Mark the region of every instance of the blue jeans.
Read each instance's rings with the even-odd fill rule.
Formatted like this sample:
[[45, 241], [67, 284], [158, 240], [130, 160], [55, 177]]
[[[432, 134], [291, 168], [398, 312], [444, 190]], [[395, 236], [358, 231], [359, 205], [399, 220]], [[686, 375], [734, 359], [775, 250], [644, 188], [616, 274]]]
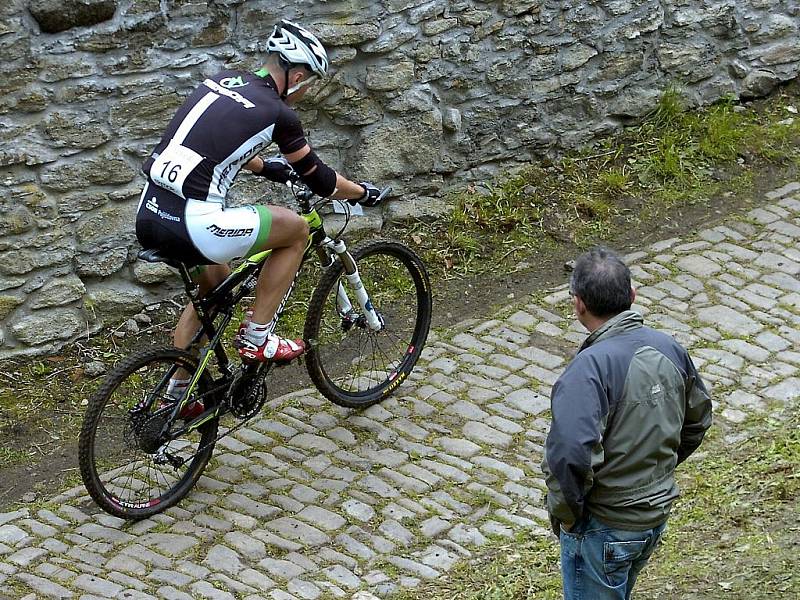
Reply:
[[561, 555], [561, 565], [565, 600], [629, 600], [637, 577], [659, 543], [667, 523], [645, 531], [632, 531], [617, 529], [607, 526], [590, 515], [585, 515], [568, 533], [562, 529], [560, 533]]

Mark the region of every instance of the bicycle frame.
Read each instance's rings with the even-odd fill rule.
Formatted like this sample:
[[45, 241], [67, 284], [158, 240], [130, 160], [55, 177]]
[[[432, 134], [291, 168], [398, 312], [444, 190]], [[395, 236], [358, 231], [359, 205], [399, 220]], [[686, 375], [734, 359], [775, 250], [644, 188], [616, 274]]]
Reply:
[[[233, 374], [228, 356], [220, 342], [223, 334], [233, 316], [234, 308], [245, 297], [255, 290], [260, 270], [273, 250], [266, 250], [249, 256], [219, 284], [202, 297], [186, 266], [180, 262], [179, 268], [187, 293], [201, 324], [191, 341], [189, 347], [198, 343], [204, 336], [210, 340], [200, 351], [199, 364], [183, 397], [173, 408], [162, 433], [166, 434], [187, 402], [209, 364], [212, 354], [216, 357], [223, 376], [214, 382], [222, 383], [205, 394], [211, 394], [227, 387]], [[278, 306], [272, 322], [277, 323], [295, 286], [298, 277], [313, 250], [317, 255], [323, 269], [330, 267], [337, 256], [342, 263], [345, 277], [355, 292], [357, 302], [369, 328], [378, 332], [384, 325], [382, 319], [374, 308], [364, 287], [355, 262], [342, 239], [329, 237], [325, 230], [322, 217], [310, 203], [313, 194], [307, 190], [302, 190], [297, 195], [300, 205], [300, 215], [309, 225], [308, 242], [296, 274]], [[190, 422], [172, 433], [177, 437], [197, 429], [209, 420], [221, 416], [224, 406], [218, 402], [214, 407], [205, 411]], [[337, 309], [343, 317], [355, 311], [353, 305], [341, 283], [337, 290]], [[173, 370], [165, 375], [160, 387], [174, 374]], [[221, 312], [224, 318], [215, 326], [214, 321]]]

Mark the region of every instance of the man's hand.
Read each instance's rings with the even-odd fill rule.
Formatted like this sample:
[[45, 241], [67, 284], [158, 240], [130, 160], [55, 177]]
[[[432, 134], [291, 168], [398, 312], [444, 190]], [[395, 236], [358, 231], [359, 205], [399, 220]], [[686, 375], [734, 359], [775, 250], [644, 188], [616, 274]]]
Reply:
[[270, 158], [262, 159], [263, 163], [263, 167], [261, 171], [255, 174], [266, 178], [271, 181], [283, 184], [287, 183], [293, 170], [291, 166], [285, 158], [281, 157], [274, 157]]
[[365, 191], [364, 196], [356, 200], [356, 202], [364, 206], [371, 207], [376, 205], [381, 192], [379, 188], [367, 182], [361, 182], [360, 185]]
[[554, 534], [557, 538], [560, 538], [560, 531], [561, 523], [558, 518], [551, 514], [549, 515], [550, 519], [551, 529]]

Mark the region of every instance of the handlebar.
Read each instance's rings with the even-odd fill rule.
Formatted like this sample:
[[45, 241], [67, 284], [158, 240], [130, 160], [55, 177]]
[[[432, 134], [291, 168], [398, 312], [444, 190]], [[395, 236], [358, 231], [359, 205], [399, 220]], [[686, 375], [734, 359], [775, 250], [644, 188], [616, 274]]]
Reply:
[[[290, 168], [289, 178], [286, 184], [292, 191], [296, 197], [300, 200], [310, 201], [316, 194], [304, 183], [299, 175], [295, 170]], [[392, 191], [391, 185], [382, 189], [376, 200], [375, 205], [379, 205]], [[328, 202], [334, 199], [329, 197], [322, 200]], [[350, 202], [350, 200], [343, 200]]]
[[392, 189], [390, 186], [386, 186], [381, 192], [376, 200], [376, 205], [379, 204], [391, 193]]

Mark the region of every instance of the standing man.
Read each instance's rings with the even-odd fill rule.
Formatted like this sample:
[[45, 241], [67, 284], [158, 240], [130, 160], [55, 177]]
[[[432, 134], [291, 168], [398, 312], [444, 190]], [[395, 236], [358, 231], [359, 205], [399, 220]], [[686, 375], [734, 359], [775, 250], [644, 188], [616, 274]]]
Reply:
[[674, 468], [696, 450], [713, 420], [710, 398], [686, 350], [671, 337], [644, 326], [642, 316], [630, 309], [635, 297], [629, 269], [613, 252], [597, 247], [578, 258], [569, 284], [577, 319], [591, 333], [553, 388], [551, 400], [552, 420], [542, 465], [548, 490], [547, 507], [554, 533], [560, 538], [564, 600], [629, 599], [637, 577], [661, 539], [672, 503], [680, 495], [674, 478]]

